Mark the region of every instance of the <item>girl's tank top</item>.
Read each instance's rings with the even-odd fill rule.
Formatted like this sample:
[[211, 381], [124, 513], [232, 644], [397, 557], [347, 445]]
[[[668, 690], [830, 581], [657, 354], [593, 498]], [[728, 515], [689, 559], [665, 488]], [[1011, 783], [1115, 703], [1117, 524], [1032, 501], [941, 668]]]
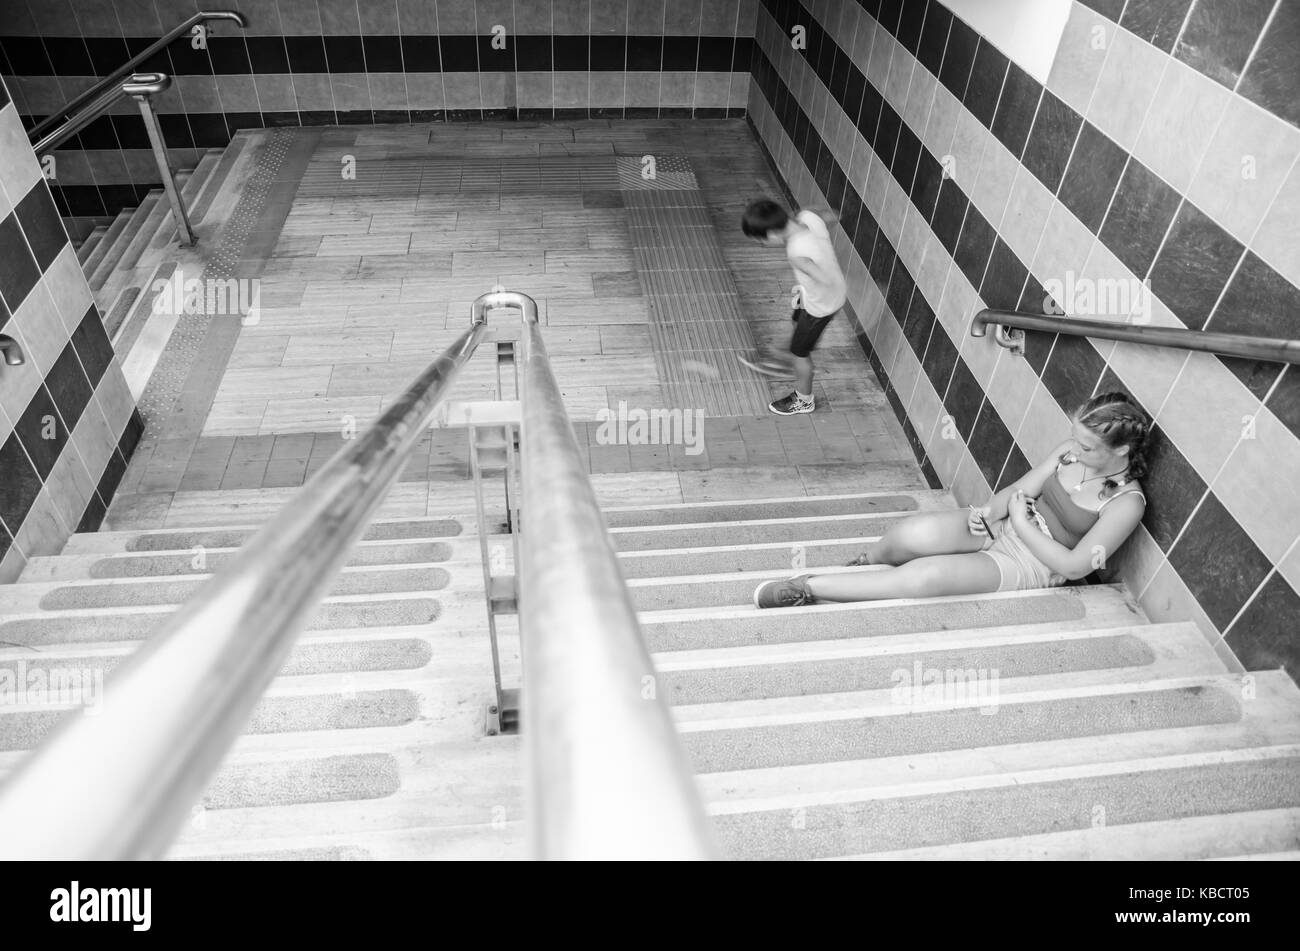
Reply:
[[1059, 480], [1059, 472], [1065, 464], [1063, 460], [1058, 463], [1056, 472], [1048, 479], [1041, 494], [1037, 500], [1037, 509], [1047, 522], [1053, 539], [1073, 549], [1099, 519], [1101, 510], [1110, 502], [1124, 494], [1137, 493], [1146, 499], [1140, 488], [1120, 491], [1103, 500], [1097, 511], [1084, 508], [1077, 503]]

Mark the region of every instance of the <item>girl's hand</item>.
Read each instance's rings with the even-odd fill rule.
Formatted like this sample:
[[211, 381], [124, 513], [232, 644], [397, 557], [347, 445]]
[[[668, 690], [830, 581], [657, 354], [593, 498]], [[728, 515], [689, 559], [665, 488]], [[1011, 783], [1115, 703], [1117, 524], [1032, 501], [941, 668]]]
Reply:
[[981, 507], [972, 506], [968, 521], [968, 531], [975, 536], [987, 536], [989, 532], [985, 528], [981, 518], [990, 523], [995, 520], [992, 515], [992, 506], [986, 505]]

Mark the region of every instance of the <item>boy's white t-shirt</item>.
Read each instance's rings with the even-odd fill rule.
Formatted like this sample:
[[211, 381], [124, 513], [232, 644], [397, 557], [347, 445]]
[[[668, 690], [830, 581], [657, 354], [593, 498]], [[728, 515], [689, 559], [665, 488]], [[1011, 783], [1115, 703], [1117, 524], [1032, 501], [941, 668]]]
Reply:
[[[828, 230], [822, 218], [814, 212], [803, 210], [794, 217], [809, 230], [798, 233], [787, 242], [786, 250], [796, 277], [803, 309], [815, 317], [823, 317], [834, 313], [845, 305], [847, 297], [846, 281], [840, 268]], [[797, 258], [809, 258], [829, 277], [829, 281], [821, 281], [804, 271], [795, 263]]]

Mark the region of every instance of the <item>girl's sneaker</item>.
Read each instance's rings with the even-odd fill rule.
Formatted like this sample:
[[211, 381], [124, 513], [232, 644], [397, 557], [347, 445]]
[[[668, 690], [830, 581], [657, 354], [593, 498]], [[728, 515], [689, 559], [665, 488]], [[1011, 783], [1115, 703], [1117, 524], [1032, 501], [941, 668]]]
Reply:
[[815, 399], [811, 397], [802, 400], [796, 393], [792, 392], [788, 396], [771, 403], [769, 408], [774, 413], [788, 416], [815, 412]]
[[810, 575], [802, 575], [789, 579], [767, 581], [757, 587], [753, 597], [755, 606], [760, 609], [784, 607], [795, 607], [813, 603], [815, 599], [805, 583]]

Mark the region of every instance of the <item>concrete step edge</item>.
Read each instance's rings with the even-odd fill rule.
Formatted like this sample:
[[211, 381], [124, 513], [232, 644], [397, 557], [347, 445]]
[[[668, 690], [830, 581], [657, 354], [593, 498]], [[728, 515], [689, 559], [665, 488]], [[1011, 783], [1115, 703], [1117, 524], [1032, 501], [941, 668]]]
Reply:
[[1215, 672], [1178, 676], [1153, 676], [1147, 679], [1109, 680], [1099, 677], [1097, 670], [1055, 675], [999, 679], [997, 695], [990, 701], [987, 696], [941, 698], [925, 702], [919, 712], [912, 704], [897, 702], [889, 689], [843, 694], [800, 695], [766, 699], [685, 705], [672, 708], [674, 721], [680, 733], [697, 733], [814, 723], [831, 723], [856, 719], [905, 717], [917, 712], [931, 714], [946, 711], [993, 709], [1012, 702], [1018, 705], [1047, 704], [1087, 697], [1152, 694], [1189, 689], [1217, 689], [1240, 692], [1242, 684], [1241, 676]]
[[[1225, 860], [1256, 855], [1230, 851], [1244, 846], [1270, 849], [1300, 842], [1300, 809], [1292, 808], [1182, 817], [1158, 821], [1101, 825], [1085, 829], [835, 857], [820, 861], [896, 861], [1081, 860], [1122, 861]], [[1270, 851], [1259, 856], [1276, 854]]]
[[1167, 622], [1061, 630], [1052, 623], [982, 628], [952, 629], [921, 634], [886, 635], [872, 638], [787, 642], [730, 647], [661, 651], [652, 654], [652, 659], [659, 673], [707, 670], [723, 670], [728, 668], [892, 656], [896, 654], [912, 654], [922, 650], [943, 652], [973, 647], [1016, 646], [1093, 640], [1129, 635], [1148, 640], [1198, 641], [1217, 659], [1200, 629], [1191, 621]]
[[[69, 642], [59, 642], [49, 645], [42, 645], [38, 653], [29, 648], [14, 646], [0, 646], [0, 664], [21, 661], [39, 661], [48, 665], [70, 659], [121, 658], [132, 654], [147, 642], [144, 638], [136, 640]], [[302, 632], [295, 640], [295, 645], [319, 646], [338, 645], [366, 645], [388, 640], [415, 640], [432, 641], [436, 635], [425, 625], [396, 626], [392, 625], [367, 628], [343, 628]]]
[[602, 511], [609, 513], [630, 513], [667, 510], [674, 511], [686, 511], [694, 509], [719, 508], [741, 508], [758, 505], [795, 504], [844, 501], [849, 500], [868, 500], [880, 498], [911, 497], [918, 500], [926, 499], [938, 502], [951, 501], [951, 494], [943, 490], [917, 489], [902, 489], [904, 490], [801, 496], [780, 496], [671, 503], [655, 503], [635, 505], [602, 506]]
[[[68, 587], [120, 588], [157, 583], [192, 581], [203, 582], [217, 576], [214, 572], [195, 572], [194, 573], [103, 578], [73, 578], [42, 581], [20, 581], [4, 586], [8, 593], [33, 593], [41, 589], [46, 593]], [[452, 562], [438, 561], [372, 565], [348, 565], [338, 570], [341, 575], [380, 574], [412, 569], [421, 569], [461, 567]], [[0, 618], [6, 617], [0, 610]]]
[[1287, 676], [1260, 675], [1256, 699], [1245, 705], [1239, 719], [1220, 723], [1158, 728], [1138, 731], [1006, 744], [995, 747], [970, 747], [913, 754], [716, 771], [697, 775], [697, 784], [707, 801], [758, 800], [777, 798], [808, 790], [826, 794], [870, 788], [890, 788], [921, 782], [937, 782], [966, 777], [975, 779], [1052, 765], [1066, 766], [1139, 759], [1173, 753], [1284, 745], [1300, 742], [1300, 694]]
[[1300, 743], [1291, 744], [1144, 757], [1136, 760], [1114, 760], [1077, 766], [1024, 769], [979, 776], [846, 790], [817, 790], [764, 799], [738, 799], [725, 802], [710, 802], [706, 808], [710, 815], [729, 815], [814, 806], [832, 806], [872, 799], [896, 799], [957, 793], [977, 789], [1042, 784], [1103, 776], [1113, 776], [1210, 765], [1286, 760], [1300, 758]]
[[[932, 607], [936, 605], [1007, 600], [1018, 600], [1029, 603], [1036, 599], [1053, 597], [1063, 591], [1072, 593], [1085, 601], [1134, 603], [1131, 595], [1122, 583], [1063, 588], [1051, 588], [913, 599], [883, 599], [874, 601], [816, 604], [795, 608], [760, 610], [752, 605], [674, 609], [639, 612], [641, 625], [670, 624], [691, 620], [727, 620], [742, 619], [778, 624], [796, 611], [802, 614], [831, 614], [869, 612], [884, 607], [895, 609], [900, 607], [921, 606]], [[1135, 611], [1135, 617], [1145, 617]]]
[[203, 221], [228, 178], [239, 157], [243, 152], [248, 139], [237, 134], [225, 148], [218, 150], [219, 154], [217, 162], [191, 210], [191, 222], [196, 225]]
[[[82, 538], [131, 540], [147, 536], [175, 534], [196, 534], [206, 532], [230, 532], [243, 531], [254, 533], [265, 527], [264, 523], [236, 523], [201, 526], [187, 526], [141, 529], [125, 529], [100, 532], [73, 534], [68, 541]], [[468, 513], [460, 513], [455, 516], [430, 515], [373, 518], [368, 525], [386, 525], [407, 524], [415, 522], [434, 522], [439, 523], [458, 522], [461, 518], [468, 517]], [[460, 536], [408, 536], [406, 540], [436, 540]], [[130, 554], [141, 554], [145, 552], [130, 552]]]
[[108, 226], [102, 225], [95, 227], [77, 247], [76, 252], [78, 263], [84, 267], [89, 258], [108, 231]]
[[145, 197], [130, 214], [126, 223], [104, 255], [88, 277], [91, 288], [97, 295], [115, 273], [126, 249], [137, 236], [140, 226], [161, 198], [161, 190], [155, 189], [148, 192]]
[[[173, 549], [144, 552], [112, 551], [78, 551], [70, 553], [65, 549], [64, 553], [57, 555], [34, 556], [28, 559], [23, 572], [15, 583], [31, 583], [44, 584], [56, 581], [67, 583], [96, 580], [124, 580], [130, 578], [188, 577], [192, 575], [133, 575], [96, 578], [87, 573], [96, 565], [103, 563], [145, 563], [158, 559], [194, 558], [196, 554], [195, 548]], [[379, 540], [360, 542], [353, 547], [353, 551], [378, 551], [382, 548], [415, 549], [419, 546], [447, 543], [453, 550], [450, 558], [437, 562], [415, 561], [397, 561], [384, 565], [347, 564], [344, 568], [367, 567], [396, 567], [426, 564], [459, 564], [454, 547], [449, 543], [458, 537], [446, 538]], [[243, 549], [235, 547], [213, 547], [203, 548], [208, 555], [232, 556]], [[481, 560], [474, 558], [465, 558], [466, 563], [480, 564]], [[52, 571], [56, 572], [40, 579], [34, 575]], [[58, 568], [69, 569], [67, 574], [56, 573]]]
[[607, 529], [613, 537], [637, 534], [653, 535], [676, 531], [698, 531], [771, 526], [787, 526], [796, 527], [879, 519], [902, 519], [920, 513], [909, 510], [866, 513], [803, 516], [760, 519], [744, 519], [642, 526], [622, 526]]
[[164, 220], [170, 215], [170, 207], [163, 191], [158, 189], [158, 199], [150, 208], [148, 214], [137, 224], [134, 235], [114, 269], [114, 275], [128, 274], [135, 268], [141, 256], [147, 248]]
[[88, 280], [98, 267], [107, 253], [130, 220], [134, 209], [120, 211], [108, 226], [106, 232], [93, 250], [82, 264], [83, 271]]

